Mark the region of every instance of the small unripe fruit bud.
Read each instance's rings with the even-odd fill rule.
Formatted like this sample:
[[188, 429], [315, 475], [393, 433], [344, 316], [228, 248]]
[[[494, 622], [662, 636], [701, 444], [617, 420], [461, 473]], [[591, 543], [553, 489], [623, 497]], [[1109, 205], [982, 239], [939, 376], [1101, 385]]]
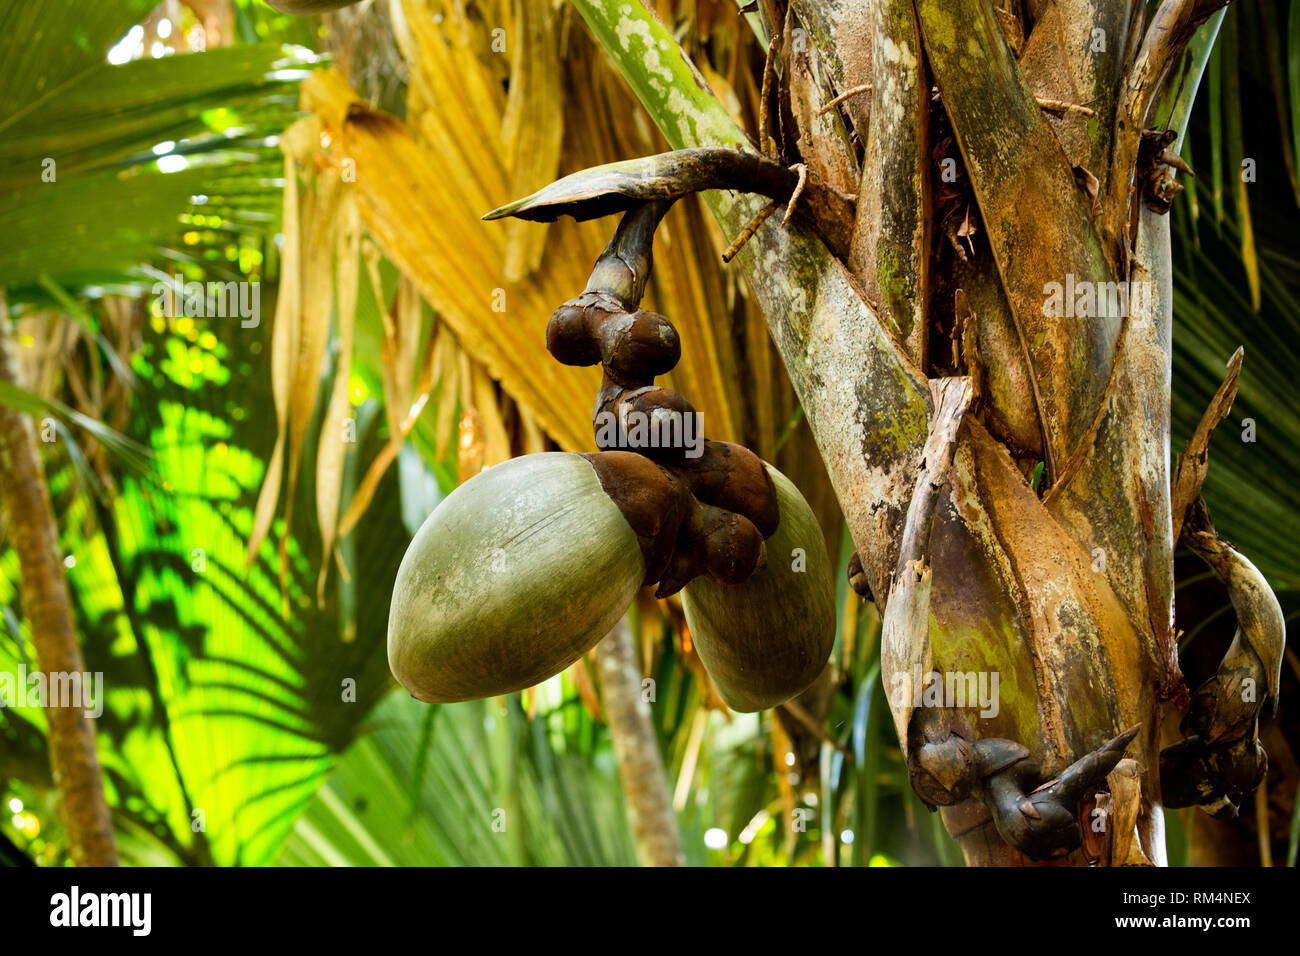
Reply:
[[679, 361], [681, 353], [680, 339], [674, 327], [664, 316], [648, 311], [641, 311], [634, 314], [615, 316], [605, 322], [600, 332], [600, 346], [602, 359], [607, 373], [616, 380], [627, 383], [649, 382], [673, 369]]
[[589, 324], [589, 312], [582, 304], [565, 303], [553, 313], [546, 330], [548, 350], [557, 361], [565, 365], [582, 366], [595, 365], [601, 361], [600, 345]]

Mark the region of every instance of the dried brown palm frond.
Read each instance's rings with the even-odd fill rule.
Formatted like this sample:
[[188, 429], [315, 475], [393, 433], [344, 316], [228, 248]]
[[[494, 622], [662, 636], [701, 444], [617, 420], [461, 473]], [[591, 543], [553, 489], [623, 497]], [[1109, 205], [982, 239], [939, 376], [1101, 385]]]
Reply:
[[[438, 446], [457, 440], [461, 480], [522, 450], [540, 450], [548, 439], [566, 450], [590, 446], [590, 398], [600, 382], [597, 370], [557, 366], [545, 351], [544, 322], [554, 307], [581, 289], [606, 227], [598, 223], [483, 225], [482, 213], [565, 172], [665, 147], [592, 39], [547, 4], [479, 3], [470, 7], [431, 0], [403, 0], [390, 6], [391, 31], [406, 68], [406, 123], [375, 109], [336, 71], [320, 71], [304, 85], [303, 102], [311, 114], [283, 137], [286, 165], [284, 270], [276, 323], [277, 395], [282, 441], [264, 486], [251, 547], [269, 530], [281, 492], [294, 493], [305, 424], [314, 408], [325, 344], [331, 333], [345, 346], [350, 318], [332, 296], [352, 297], [353, 203], [358, 217], [366, 288], [379, 290], [378, 257], [394, 262], [402, 276], [395, 299], [376, 303], [385, 322], [384, 393], [391, 443], [374, 463], [351, 501], [339, 501], [337, 427], [346, 409], [337, 384], [317, 456], [317, 495], [326, 538], [346, 534], [363, 513], [378, 480], [434, 393]], [[756, 307], [718, 260], [726, 239], [693, 196], [673, 210], [660, 231], [648, 305], [675, 317], [685, 356], [667, 384], [691, 395], [712, 437], [744, 441], [771, 458], [792, 416], [794, 398]], [[803, 466], [822, 524], [836, 529], [839, 514], [820, 466]], [[334, 380], [347, 383], [347, 349], [340, 347]], [[787, 447], [807, 452], [810, 444], [801, 434]], [[433, 324], [422, 319], [421, 300], [433, 311]]]

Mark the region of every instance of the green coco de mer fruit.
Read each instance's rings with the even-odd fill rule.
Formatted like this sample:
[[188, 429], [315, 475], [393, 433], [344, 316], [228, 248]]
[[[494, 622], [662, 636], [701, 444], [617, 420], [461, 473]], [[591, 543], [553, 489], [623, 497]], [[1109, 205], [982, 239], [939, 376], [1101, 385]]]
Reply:
[[389, 619], [388, 654], [391, 672], [414, 697], [433, 704], [499, 695], [532, 686], [566, 669], [608, 633], [626, 611], [645, 576], [645, 563], [635, 533], [604, 489], [590, 461], [573, 453], [540, 453], [506, 461], [474, 477], [447, 496], [416, 533], [397, 573]]
[[781, 523], [766, 543], [766, 564], [745, 582], [730, 587], [702, 577], [690, 582], [682, 591], [683, 608], [696, 651], [725, 703], [736, 712], [752, 712], [773, 707], [793, 697], [814, 681], [825, 667], [833, 645], [836, 621], [833, 580], [824, 537], [813, 512], [793, 483], [773, 467], [765, 465], [776, 487]]

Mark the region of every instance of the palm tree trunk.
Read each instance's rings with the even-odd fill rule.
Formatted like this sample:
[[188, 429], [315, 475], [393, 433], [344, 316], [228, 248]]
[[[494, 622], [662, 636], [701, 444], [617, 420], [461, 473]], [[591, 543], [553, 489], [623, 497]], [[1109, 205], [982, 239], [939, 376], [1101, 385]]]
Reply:
[[647, 702], [642, 698], [642, 678], [628, 624], [623, 619], [596, 648], [594, 652], [606, 715], [633, 826], [639, 856], [644, 866], [685, 866], [685, 861], [664, 767]]
[[[75, 635], [58, 542], [57, 529], [30, 418], [15, 410], [0, 406], [0, 504], [8, 518], [9, 537], [20, 559], [22, 608], [29, 619], [39, 667], [46, 675], [84, 673], [84, 662]], [[48, 700], [48, 740], [53, 777], [60, 796], [60, 808], [71, 857], [78, 866], [116, 866], [118, 862], [109, 809], [105, 801], [93, 726], [79, 702]], [[0, 380], [16, 384], [16, 357], [7, 307], [0, 299]]]
[[[764, 153], [802, 171], [781, 226], [748, 227], [767, 200], [712, 191], [705, 198], [726, 233], [749, 239], [735, 260], [745, 271], [817, 441], [862, 563], [862, 578], [887, 614], [899, 599], [899, 556], [918, 468], [930, 457], [931, 388], [947, 376], [967, 376], [978, 399], [961, 427], [935, 519], [933, 560], [930, 613], [912, 621], [910, 653], [933, 661], [934, 673], [1019, 675], [995, 715], [964, 718], [954, 706], [930, 709], [950, 724], [925, 728], [894, 710], [910, 770], [932, 766], [961, 784], [930, 793], [973, 864], [1060, 860], [1079, 835], [1062, 829], [1059, 848], [1024, 838], [1033, 827], [993, 794], [1014, 776], [1030, 788], [1050, 777], [1084, 782], [1120, 823], [1111, 843], [1072, 851], [1069, 862], [1162, 862], [1163, 765], [1189, 801], [1201, 784], [1244, 796], [1193, 742], [1161, 750], [1161, 715], [1186, 703], [1171, 615], [1175, 532], [1197, 497], [1203, 472], [1187, 470], [1194, 488], [1171, 500], [1169, 451], [1172, 306], [1168, 210], [1178, 190], [1177, 128], [1147, 133], [1167, 108], [1183, 120], [1205, 59], [1184, 55], [1195, 33], [1227, 0], [1163, 0], [1147, 25], [1144, 5], [1115, 0], [1067, 0], [1026, 19], [980, 0], [774, 0], [759, 6], [769, 38], [768, 69], [782, 75], [760, 109], [758, 137]], [[681, 51], [674, 55], [671, 31], [640, 4], [574, 0], [575, 6], [674, 149], [743, 144], [748, 137]], [[1251, 563], [1218, 539], [1204, 514], [1204, 551], [1237, 573], [1234, 605], [1256, 634], [1249, 666], [1261, 675], [1275, 675], [1285, 632], [1277, 603]], [[842, 178], [844, 140], [832, 108], [853, 98], [855, 131], [864, 140], [851, 241], [814, 223], [817, 191]], [[1262, 769], [1253, 747], [1238, 758], [1241, 780]], [[1066, 36], [1075, 30], [1107, 41], [1091, 47]], [[1198, 690], [1208, 714], [1220, 684]], [[809, 41], [825, 70], [805, 70]], [[817, 28], [831, 22], [858, 24], [856, 31]], [[808, 76], [835, 79], [822, 90]]]

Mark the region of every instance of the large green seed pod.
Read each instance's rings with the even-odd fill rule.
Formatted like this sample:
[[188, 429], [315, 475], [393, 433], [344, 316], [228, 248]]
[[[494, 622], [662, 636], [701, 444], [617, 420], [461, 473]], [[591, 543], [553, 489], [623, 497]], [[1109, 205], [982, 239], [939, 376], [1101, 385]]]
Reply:
[[636, 534], [605, 491], [590, 461], [571, 453], [542, 453], [506, 461], [474, 477], [445, 498], [417, 532], [398, 570], [389, 618], [388, 654], [391, 671], [413, 696], [430, 703], [466, 700], [501, 694], [532, 686], [564, 670], [604, 637], [628, 608], [646, 572]]
[[693, 642], [704, 665], [725, 703], [736, 712], [751, 712], [773, 707], [796, 695], [816, 679], [826, 664], [834, 641], [835, 625], [834, 587], [824, 537], [812, 511], [796, 487], [776, 469], [766, 465], [776, 488], [780, 514], [779, 528], [766, 540], [766, 565], [740, 585], [728, 586], [703, 577], [691, 581], [682, 591], [683, 606]]

